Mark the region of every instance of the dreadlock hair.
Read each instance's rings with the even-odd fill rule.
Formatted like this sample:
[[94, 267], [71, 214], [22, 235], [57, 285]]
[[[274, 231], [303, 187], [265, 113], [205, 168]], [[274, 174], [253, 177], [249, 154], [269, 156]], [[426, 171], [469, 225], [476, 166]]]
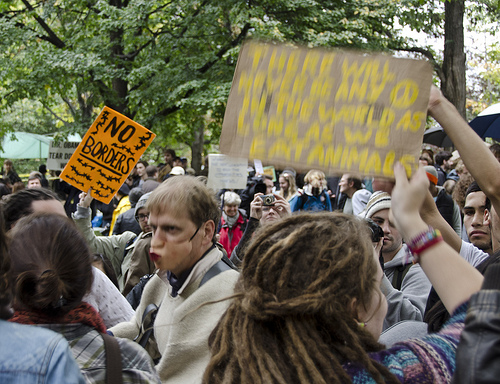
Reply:
[[341, 365], [347, 362], [354, 362], [368, 371], [378, 383], [398, 381], [387, 368], [370, 358], [367, 352], [384, 349], [368, 331], [357, 323], [353, 300], [367, 308], [376, 285], [377, 267], [367, 225], [355, 217], [339, 213], [305, 213], [292, 216], [263, 227], [255, 234], [246, 254], [241, 274], [235, 289], [234, 299], [209, 338], [212, 357], [203, 377], [204, 383], [343, 383], [352, 381]]

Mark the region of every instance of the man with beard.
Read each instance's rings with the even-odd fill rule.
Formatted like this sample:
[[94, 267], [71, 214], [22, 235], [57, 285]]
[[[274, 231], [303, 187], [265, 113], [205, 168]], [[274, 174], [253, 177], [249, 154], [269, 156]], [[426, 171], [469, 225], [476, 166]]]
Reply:
[[372, 220], [381, 227], [384, 233], [382, 252], [382, 256], [384, 260], [384, 270], [385, 276], [382, 281], [382, 291], [385, 295], [388, 303], [388, 311], [384, 323], [384, 330], [402, 320], [411, 320], [422, 321], [428, 296], [431, 288], [431, 284], [418, 264], [412, 264], [408, 257], [409, 251], [400, 234], [390, 220], [389, 215], [391, 204], [391, 196], [385, 192], [375, 192], [368, 202], [363, 216]]

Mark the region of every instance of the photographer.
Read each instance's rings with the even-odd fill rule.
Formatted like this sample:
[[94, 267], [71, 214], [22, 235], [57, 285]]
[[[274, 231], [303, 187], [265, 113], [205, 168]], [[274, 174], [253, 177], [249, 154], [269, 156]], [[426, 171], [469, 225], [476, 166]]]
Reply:
[[327, 182], [324, 172], [317, 170], [310, 170], [306, 175], [304, 179], [305, 185], [303, 189], [298, 191], [298, 195], [290, 200], [290, 204], [292, 212], [303, 211], [310, 211], [314, 212], [325, 211], [332, 211], [330, 196], [327, 190]]
[[254, 198], [250, 205], [250, 218], [248, 222], [244, 233], [240, 241], [231, 254], [230, 258], [236, 266], [241, 267], [245, 250], [251, 239], [254, 233], [260, 225], [276, 221], [291, 214], [290, 205], [287, 200], [278, 194], [271, 194], [265, 195], [261, 192], [256, 193]]
[[240, 193], [241, 201], [240, 208], [244, 210], [248, 218], [250, 211], [250, 205], [254, 198], [257, 193], [265, 194], [266, 195], [271, 194], [274, 186], [273, 182], [271, 177], [267, 175], [259, 175], [253, 176], [251, 174], [247, 180], [247, 185], [245, 189]]

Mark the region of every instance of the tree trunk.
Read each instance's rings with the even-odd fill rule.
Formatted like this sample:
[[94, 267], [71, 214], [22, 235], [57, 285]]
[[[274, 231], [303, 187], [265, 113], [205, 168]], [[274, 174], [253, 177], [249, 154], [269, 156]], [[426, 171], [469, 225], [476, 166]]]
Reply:
[[466, 115], [465, 103], [466, 105], [466, 81], [465, 70], [466, 58], [464, 50], [464, 28], [463, 24], [464, 10], [464, 4], [465, 0], [453, 0], [449, 1], [445, 1], [445, 38], [443, 68], [443, 76], [441, 79], [441, 89], [444, 95], [457, 109], [464, 119]]
[[[112, 81], [112, 86], [116, 100], [113, 104], [112, 108], [123, 114], [126, 114], [127, 104], [126, 99], [128, 92], [128, 85], [127, 81], [119, 77], [115, 77]], [[110, 32], [111, 50], [111, 56], [114, 57], [117, 63], [117, 68], [124, 69], [123, 63], [119, 58], [123, 53], [123, 29], [118, 29]]]
[[201, 167], [203, 159], [203, 155], [204, 135], [205, 125], [203, 121], [200, 121], [194, 134], [194, 139], [191, 145], [191, 153], [192, 155], [191, 166], [195, 171], [197, 175], [201, 173]]

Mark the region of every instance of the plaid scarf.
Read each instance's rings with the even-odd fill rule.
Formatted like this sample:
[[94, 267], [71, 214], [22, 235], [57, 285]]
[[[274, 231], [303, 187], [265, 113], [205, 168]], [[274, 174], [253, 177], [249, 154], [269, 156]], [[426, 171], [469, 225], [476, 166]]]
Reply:
[[101, 333], [106, 332], [106, 328], [101, 317], [93, 307], [85, 302], [81, 302], [77, 307], [71, 310], [66, 314], [62, 316], [50, 316], [40, 311], [30, 310], [16, 310], [13, 316], [7, 321], [30, 325], [35, 324], [63, 324], [82, 323], [91, 326]]

